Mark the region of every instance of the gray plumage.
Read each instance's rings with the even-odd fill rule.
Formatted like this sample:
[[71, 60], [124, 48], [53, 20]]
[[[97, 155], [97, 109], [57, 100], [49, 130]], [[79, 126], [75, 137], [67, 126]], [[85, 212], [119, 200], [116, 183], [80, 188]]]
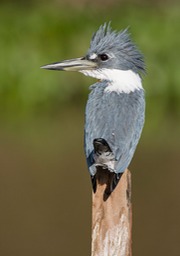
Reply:
[[[140, 137], [144, 122], [145, 103], [144, 98], [144, 90], [137, 90], [128, 94], [126, 93], [117, 94], [116, 92], [104, 93], [105, 88], [108, 86], [108, 82], [100, 82], [91, 86], [91, 94], [90, 92], [86, 108], [85, 121], [85, 151], [90, 174], [95, 176], [97, 163], [94, 159], [94, 151], [93, 140], [97, 138], [102, 138], [108, 143], [113, 154], [113, 160], [105, 162], [106, 164], [100, 164], [97, 166], [102, 166], [109, 169], [111, 171], [117, 173], [123, 173], [128, 166], [131, 160]], [[114, 169], [110, 166], [114, 164]]]
[[[145, 104], [144, 95], [144, 90], [142, 89], [128, 93], [112, 91], [111, 93], [107, 93], [105, 89], [109, 86], [109, 81], [101, 81], [90, 87], [91, 91], [87, 102], [85, 120], [85, 152], [86, 154], [88, 167], [92, 178], [93, 179], [99, 166], [117, 174], [123, 173], [129, 165], [131, 161], [142, 131], [144, 123]], [[140, 74], [145, 72], [145, 68], [143, 56], [132, 41], [131, 42], [130, 36], [126, 30], [120, 32], [112, 31], [110, 25], [103, 24], [93, 36], [86, 58], [88, 59], [94, 52], [98, 56], [104, 53], [115, 56], [115, 57], [104, 63], [97, 59], [99, 65], [99, 69], [104, 68], [124, 70], [131, 70], [136, 73]], [[100, 138], [108, 144], [110, 150], [103, 150], [103, 145], [100, 153], [96, 151], [93, 141]], [[117, 178], [114, 187], [117, 185]], [[95, 190], [97, 186], [93, 184]], [[101, 145], [100, 141], [97, 145]]]
[[123, 30], [119, 32], [111, 30], [110, 22], [109, 24], [105, 24], [101, 26], [100, 27], [97, 32], [93, 35], [90, 45], [90, 47], [87, 53], [87, 56], [89, 56], [93, 53], [97, 53], [100, 54], [105, 52], [108, 53], [114, 53], [112, 54], [117, 58], [107, 64], [109, 68], [118, 68], [122, 70], [132, 70], [137, 73], [141, 73], [140, 72], [144, 73], [145, 71], [145, 67], [144, 60], [143, 56], [137, 47], [133, 42], [130, 37], [130, 34], [128, 33], [128, 29]]
[[129, 165], [131, 161], [142, 131], [144, 120], [145, 107], [144, 92], [141, 82], [141, 74], [145, 72], [145, 66], [143, 56], [131, 39], [127, 29], [119, 32], [111, 30], [110, 24], [103, 24], [93, 36], [87, 54], [82, 58], [67, 60], [50, 64], [42, 67], [42, 68], [54, 70], [78, 71], [101, 80], [90, 87], [91, 91], [87, 103], [85, 117], [85, 152], [88, 166], [92, 181], [94, 192], [96, 189], [96, 174], [97, 170], [105, 169], [113, 174], [112, 184], [110, 184], [110, 193], [115, 188], [121, 175]]

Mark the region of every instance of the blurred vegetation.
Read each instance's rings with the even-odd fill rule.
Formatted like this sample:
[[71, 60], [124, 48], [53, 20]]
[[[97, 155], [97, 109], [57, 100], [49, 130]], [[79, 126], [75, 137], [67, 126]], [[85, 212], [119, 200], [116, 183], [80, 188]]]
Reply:
[[77, 0], [71, 5], [63, 4], [59, 1], [48, 4], [48, 2], [28, 2], [24, 3], [20, 1], [19, 4], [8, 2], [1, 4], [0, 13], [0, 75], [1, 79], [0, 92], [1, 116], [33, 115], [39, 113], [53, 113], [58, 112], [63, 105], [77, 105], [84, 104], [88, 91], [88, 86], [94, 81], [84, 77], [79, 74], [71, 74], [45, 71], [38, 68], [42, 65], [68, 58], [78, 57], [86, 53], [93, 32], [98, 28], [101, 23], [111, 20], [113, 28], [118, 30], [129, 26], [133, 39], [141, 49], [145, 56], [147, 67], [147, 75], [144, 79], [144, 83], [147, 94], [147, 104], [151, 106], [146, 114], [154, 117], [150, 125], [156, 124], [165, 116], [172, 116], [177, 119], [180, 115], [180, 64], [179, 60], [180, 30], [180, 20], [179, 9], [176, 4], [154, 4], [146, 2], [140, 4], [136, 2], [133, 4], [113, 1], [109, 7], [106, 1], [103, 6], [97, 4], [96, 8], [87, 1], [83, 6]]
[[86, 77], [81, 74], [50, 71], [39, 69], [42, 65], [65, 59], [82, 56], [86, 53], [93, 32], [103, 23], [111, 20], [113, 29], [120, 30], [129, 26], [133, 39], [145, 55], [147, 70], [143, 83], [146, 90], [147, 107], [145, 129], [134, 159], [130, 167], [133, 175], [133, 255], [168, 255], [175, 256], [179, 255], [180, 234], [179, 167], [180, 97], [180, 63], [179, 59], [180, 33], [180, 6], [179, 1], [150, 0], [98, 0], [54, 0], [50, 1], [36, 0], [27, 1], [17, 0], [3, 0], [0, 4], [0, 160], [0, 201], [1, 205], [0, 232], [0, 255], [4, 256], [61, 255], [89, 255], [90, 243], [91, 186], [83, 152], [83, 125], [84, 107], [89, 92], [88, 87], [96, 80]]

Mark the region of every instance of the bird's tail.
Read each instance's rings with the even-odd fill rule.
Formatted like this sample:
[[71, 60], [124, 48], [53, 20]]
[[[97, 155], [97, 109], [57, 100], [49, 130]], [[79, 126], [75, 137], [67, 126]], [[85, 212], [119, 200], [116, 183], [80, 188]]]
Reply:
[[97, 187], [97, 183], [102, 184], [106, 183], [107, 184], [105, 193], [107, 194], [111, 194], [113, 190], [114, 190], [118, 183], [122, 174], [116, 173], [114, 169], [115, 158], [113, 153], [109, 145], [105, 139], [101, 138], [96, 138], [98, 139], [94, 139], [93, 143], [94, 147], [94, 159], [95, 163], [94, 164], [96, 167], [96, 174], [93, 176], [91, 176], [92, 181], [92, 185], [94, 193], [96, 192]]
[[[96, 174], [93, 176], [91, 176], [91, 179], [93, 191], [95, 193], [97, 189], [97, 183], [101, 184], [102, 186], [105, 182], [106, 184], [106, 188], [105, 192], [108, 196], [109, 195], [113, 192], [117, 185], [120, 180], [121, 177], [123, 173], [114, 173], [110, 172], [106, 169], [101, 169], [103, 168], [99, 167], [98, 166]], [[106, 172], [106, 175], [108, 175], [108, 179], [104, 179], [104, 182], [103, 182], [101, 177], [103, 176], [102, 172]]]

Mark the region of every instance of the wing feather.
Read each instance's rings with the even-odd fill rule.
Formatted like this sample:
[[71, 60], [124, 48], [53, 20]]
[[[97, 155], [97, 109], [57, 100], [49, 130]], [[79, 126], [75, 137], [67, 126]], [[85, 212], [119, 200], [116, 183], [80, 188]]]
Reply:
[[85, 140], [85, 151], [87, 159], [92, 154], [93, 150], [93, 140], [97, 138], [102, 138], [106, 140], [115, 156], [116, 162], [114, 171], [117, 173], [123, 172], [128, 166], [132, 158], [141, 134], [144, 122], [145, 103], [144, 100], [144, 90], [137, 90], [128, 94], [126, 93], [106, 92], [105, 94], [104, 89], [105, 85], [103, 84], [94, 87], [89, 96], [86, 108]]

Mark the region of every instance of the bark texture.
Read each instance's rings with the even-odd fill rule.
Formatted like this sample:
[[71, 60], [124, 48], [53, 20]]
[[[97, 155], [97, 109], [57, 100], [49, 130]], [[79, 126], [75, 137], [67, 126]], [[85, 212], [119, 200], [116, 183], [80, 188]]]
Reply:
[[93, 195], [92, 200], [92, 239], [91, 256], [132, 256], [132, 217], [131, 194], [131, 174], [129, 170], [126, 170], [122, 175], [116, 187], [112, 193], [110, 193], [108, 188], [112, 178], [113, 174], [106, 170], [100, 169], [97, 171], [96, 178], [97, 186], [96, 191]]

